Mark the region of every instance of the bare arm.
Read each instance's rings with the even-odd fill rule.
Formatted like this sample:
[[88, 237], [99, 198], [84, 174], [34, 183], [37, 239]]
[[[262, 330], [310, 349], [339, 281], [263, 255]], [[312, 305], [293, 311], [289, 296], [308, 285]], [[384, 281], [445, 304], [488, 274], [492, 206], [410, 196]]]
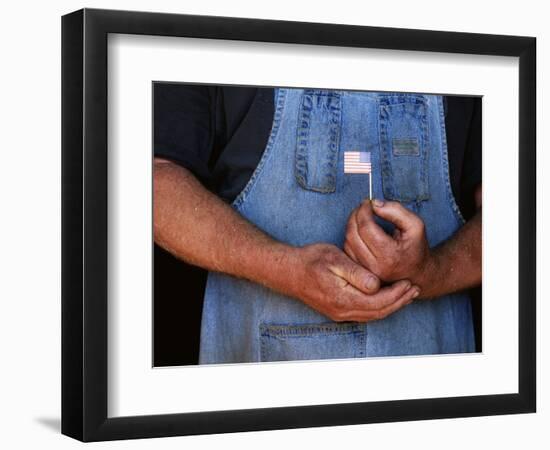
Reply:
[[435, 297], [459, 291], [479, 285], [482, 279], [481, 236], [481, 211], [478, 211], [475, 216], [471, 219], [450, 239], [432, 250], [430, 258], [425, 265], [419, 283], [424, 287], [423, 297]]
[[[253, 281], [266, 283], [272, 274], [265, 272], [265, 268], [287, 263], [289, 247], [277, 242], [259, 230], [231, 209], [227, 204], [203, 187], [197, 179], [185, 169], [167, 161], [156, 159], [154, 171], [154, 236], [157, 243], [179, 258], [209, 270], [224, 272], [235, 276], [249, 279]], [[258, 265], [258, 260], [266, 262]]]
[[300, 300], [334, 320], [349, 320], [366, 321], [382, 318], [410, 302], [418, 293], [418, 289], [407, 280], [379, 290], [379, 279], [370, 272], [354, 262], [335, 246], [324, 244], [316, 244], [297, 248], [278, 242], [251, 224], [224, 202], [204, 188], [189, 171], [165, 160], [156, 159], [154, 165], [154, 240], [177, 257], [197, 266], [250, 280]]

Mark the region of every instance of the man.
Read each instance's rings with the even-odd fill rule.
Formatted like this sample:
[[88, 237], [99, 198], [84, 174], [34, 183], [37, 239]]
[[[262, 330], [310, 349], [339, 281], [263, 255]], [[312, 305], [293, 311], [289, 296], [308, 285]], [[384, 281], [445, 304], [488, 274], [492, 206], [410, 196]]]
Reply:
[[[470, 298], [462, 291], [481, 282], [481, 216], [478, 212], [465, 226], [450, 184], [459, 177], [448, 172], [451, 159], [465, 160], [468, 139], [474, 139], [470, 125], [476, 113], [473, 106], [462, 118], [462, 149], [448, 158], [444, 97], [416, 94], [376, 93], [302, 89], [256, 89], [226, 88], [155, 85], [155, 126], [154, 225], [156, 242], [181, 259], [209, 270], [201, 330], [200, 363], [216, 363], [469, 352], [474, 350]], [[343, 170], [343, 153], [354, 150], [370, 153], [372, 164], [372, 186], [375, 202], [363, 202], [369, 194], [368, 175], [346, 175]]]

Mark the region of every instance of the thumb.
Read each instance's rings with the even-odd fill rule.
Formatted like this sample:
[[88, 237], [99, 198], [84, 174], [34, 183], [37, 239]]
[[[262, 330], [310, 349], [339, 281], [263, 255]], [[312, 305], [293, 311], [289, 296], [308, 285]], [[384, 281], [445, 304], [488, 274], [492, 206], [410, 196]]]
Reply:
[[404, 207], [401, 203], [393, 201], [374, 200], [373, 205], [374, 213], [383, 219], [392, 223], [403, 233], [410, 232], [423, 227], [423, 220], [411, 211]]
[[343, 252], [340, 260], [332, 269], [335, 274], [362, 292], [369, 295], [376, 293], [380, 288], [380, 281], [377, 276], [362, 266], [356, 263], [346, 255]]

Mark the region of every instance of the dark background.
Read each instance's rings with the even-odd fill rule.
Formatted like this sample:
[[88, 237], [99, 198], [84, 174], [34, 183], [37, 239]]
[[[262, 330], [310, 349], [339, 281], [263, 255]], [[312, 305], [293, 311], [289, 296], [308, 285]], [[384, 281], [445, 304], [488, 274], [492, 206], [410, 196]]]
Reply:
[[154, 249], [154, 344], [154, 366], [172, 366], [198, 364], [198, 356], [203, 297], [207, 272], [195, 266], [189, 265], [177, 259], [160, 247], [155, 244]]

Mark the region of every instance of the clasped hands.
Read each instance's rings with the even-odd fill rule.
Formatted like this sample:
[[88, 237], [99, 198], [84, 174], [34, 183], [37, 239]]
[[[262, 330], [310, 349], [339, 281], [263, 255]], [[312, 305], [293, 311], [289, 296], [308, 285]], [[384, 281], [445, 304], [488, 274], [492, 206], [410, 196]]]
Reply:
[[[294, 294], [307, 304], [335, 321], [351, 321], [366, 322], [384, 318], [408, 304], [420, 296], [432, 263], [430, 250], [426, 237], [424, 224], [421, 218], [397, 202], [376, 200], [371, 201], [367, 199], [350, 214], [347, 225], [344, 250], [328, 244], [315, 244], [300, 248], [300, 257], [306, 261], [303, 272], [295, 275], [301, 278], [300, 291]], [[375, 222], [375, 215], [395, 225], [394, 235], [389, 235]]]

